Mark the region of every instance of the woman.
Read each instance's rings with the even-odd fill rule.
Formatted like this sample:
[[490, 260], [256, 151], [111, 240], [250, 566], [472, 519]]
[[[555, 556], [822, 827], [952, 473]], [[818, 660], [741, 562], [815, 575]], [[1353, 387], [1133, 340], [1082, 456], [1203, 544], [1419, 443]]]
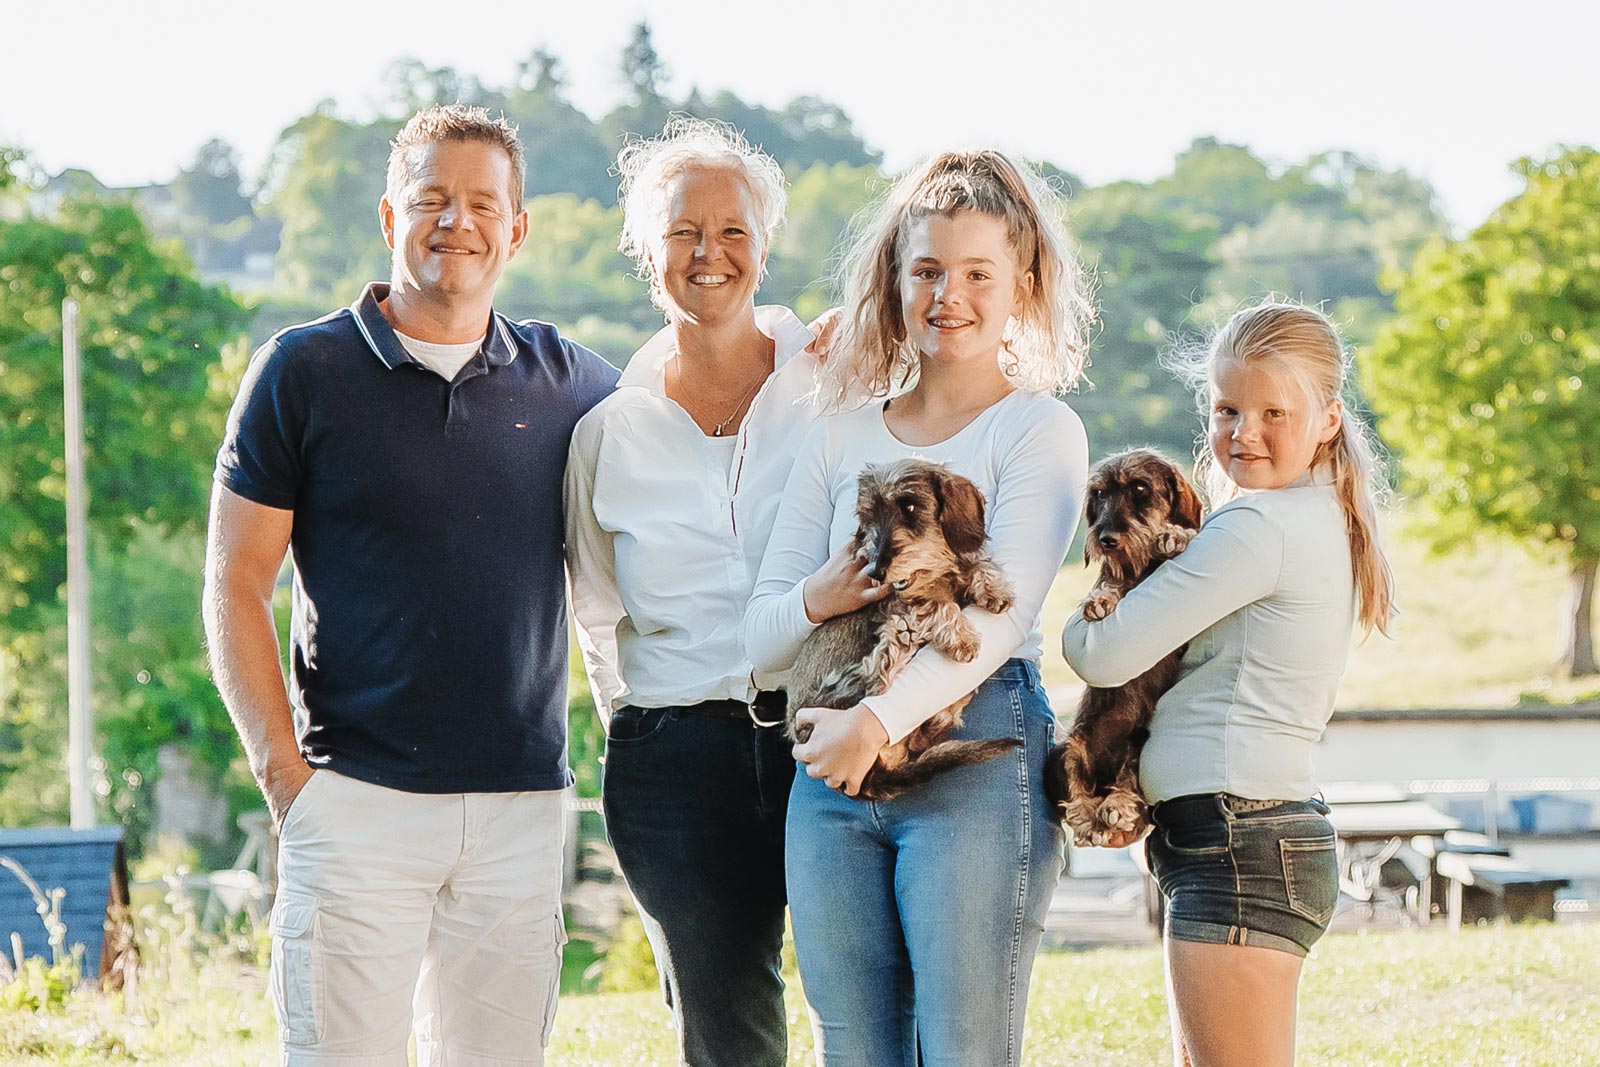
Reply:
[[783, 729], [781, 674], [753, 671], [743, 652], [739, 628], [794, 455], [812, 420], [815, 358], [804, 351], [813, 336], [790, 311], [753, 303], [772, 239], [784, 215], [783, 174], [777, 163], [722, 126], [687, 118], [674, 121], [660, 137], [628, 146], [619, 159], [624, 207], [623, 249], [633, 256], [669, 324], [633, 356], [615, 392], [577, 425], [570, 450], [566, 502], [573, 608], [597, 706], [609, 725], [603, 803], [610, 837], [647, 929], [679, 1036], [681, 1062], [699, 1067], [781, 1067], [786, 1061], [786, 1024], [779, 971], [785, 904], [783, 834], [794, 763]]
[[[746, 647], [759, 668], [784, 669], [814, 626], [882, 594], [851, 550], [859, 474], [865, 466], [918, 457], [944, 463], [984, 491], [990, 551], [1015, 588], [1016, 606], [1002, 614], [966, 609], [982, 643], [972, 663], [955, 663], [928, 647], [918, 652], [886, 690], [847, 710], [802, 709], [796, 720], [814, 729], [795, 753], [807, 772], [795, 778], [788, 835], [790, 897], [799, 965], [817, 1022], [819, 1055], [826, 1067], [999, 1067], [1019, 1064], [1024, 1009], [1033, 958], [1061, 863], [1061, 837], [1044, 801], [1041, 772], [1055, 724], [1038, 677], [1040, 608], [1076, 525], [1087, 475], [1087, 445], [1079, 417], [1049, 394], [1081, 377], [1091, 313], [1080, 268], [1068, 249], [1049, 189], [998, 152], [945, 153], [902, 177], [863, 232], [846, 266], [844, 315], [821, 378], [831, 409], [872, 401], [817, 422], [797, 459], [745, 624]], [[955, 769], [888, 801], [868, 802], [851, 798], [883, 744], [902, 739], [939, 709], [970, 693], [959, 737], [1018, 739], [1016, 751], [983, 764]]]

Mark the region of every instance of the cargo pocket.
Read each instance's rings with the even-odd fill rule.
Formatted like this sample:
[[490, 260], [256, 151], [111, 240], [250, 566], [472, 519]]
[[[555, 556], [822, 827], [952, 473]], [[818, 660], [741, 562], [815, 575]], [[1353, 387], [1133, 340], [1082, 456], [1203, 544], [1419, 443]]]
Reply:
[[1338, 898], [1338, 873], [1334, 834], [1312, 838], [1282, 839], [1279, 843], [1282, 859], [1287, 900], [1291, 909], [1321, 926], [1326, 926], [1333, 914]]
[[559, 995], [565, 945], [568, 939], [563, 915], [557, 912], [552, 921], [554, 926], [554, 936], [552, 940], [552, 954], [551, 971], [546, 989], [546, 999], [542, 1030], [541, 1047], [548, 1047], [554, 1023]]
[[315, 897], [286, 890], [277, 897], [271, 916], [272, 946], [270, 968], [270, 984], [282, 1042], [287, 1045], [309, 1045], [321, 1040], [323, 1017], [321, 959], [314, 942], [316, 930], [317, 904]]

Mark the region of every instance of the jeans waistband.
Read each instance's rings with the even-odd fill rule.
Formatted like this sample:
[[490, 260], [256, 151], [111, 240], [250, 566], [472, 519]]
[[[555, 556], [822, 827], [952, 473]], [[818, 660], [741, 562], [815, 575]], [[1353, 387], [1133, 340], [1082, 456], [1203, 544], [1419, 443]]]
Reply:
[[1293, 800], [1287, 799], [1266, 801], [1243, 798], [1226, 792], [1185, 795], [1160, 802], [1151, 809], [1151, 819], [1156, 824], [1166, 826], [1218, 819], [1249, 818], [1290, 806], [1325, 815], [1329, 812], [1327, 805], [1316, 797]]
[[721, 699], [676, 706], [680, 713], [693, 716], [716, 718], [725, 718], [750, 721], [759, 726], [770, 726], [781, 725], [785, 722], [787, 705], [787, 693], [782, 690], [758, 692], [750, 702], [731, 699]]
[[1040, 686], [1040, 676], [1038, 665], [1033, 661], [1020, 658], [1013, 658], [1008, 660], [993, 672], [990, 679], [1012, 682], [1020, 682], [1035, 687]]

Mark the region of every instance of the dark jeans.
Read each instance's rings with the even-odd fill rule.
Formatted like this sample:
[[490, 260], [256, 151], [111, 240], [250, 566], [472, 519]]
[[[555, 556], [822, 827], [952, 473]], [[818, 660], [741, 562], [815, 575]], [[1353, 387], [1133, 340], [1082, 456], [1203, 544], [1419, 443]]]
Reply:
[[1148, 865], [1167, 901], [1167, 936], [1177, 940], [1262, 946], [1304, 957], [1328, 927], [1339, 894], [1335, 836], [1326, 805], [1319, 800], [1289, 801], [1263, 810], [1235, 811], [1228, 793], [1183, 796], [1157, 804], [1152, 811], [1154, 827], [1145, 842]]
[[676, 1022], [684, 1067], [783, 1067], [786, 1061], [787, 1029], [779, 970], [785, 907], [784, 828], [795, 763], [781, 727], [756, 728], [750, 720], [705, 718], [676, 709], [620, 709], [611, 718], [604, 775], [604, 808], [608, 832], [622, 870], [637, 901], [654, 951], [664, 994]]

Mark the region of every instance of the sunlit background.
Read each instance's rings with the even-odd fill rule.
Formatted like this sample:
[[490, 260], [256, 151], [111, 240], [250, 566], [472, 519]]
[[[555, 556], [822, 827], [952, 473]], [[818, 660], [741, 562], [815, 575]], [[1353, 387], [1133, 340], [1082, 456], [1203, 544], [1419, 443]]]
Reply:
[[[849, 218], [900, 169], [939, 149], [992, 144], [1033, 162], [1065, 196], [1069, 228], [1097, 277], [1101, 317], [1089, 387], [1065, 398], [1085, 417], [1095, 458], [1134, 443], [1188, 455], [1199, 421], [1159, 357], [1245, 302], [1273, 292], [1326, 307], [1353, 347], [1358, 373], [1352, 397], [1385, 439], [1394, 497], [1384, 519], [1404, 610], [1393, 633], [1356, 647], [1318, 773], [1420, 801], [1564, 879], [1561, 916], [1589, 916], [1600, 885], [1600, 678], [1593, 674], [1593, 591], [1600, 530], [1600, 87], [1590, 54], [1600, 35], [1600, 7], [1585, 3], [979, 2], [522, 2], [0, 2], [0, 856], [25, 832], [66, 822], [66, 573], [62, 299], [81, 305], [92, 612], [95, 818], [129, 855], [153, 995], [146, 1015], [75, 998], [27, 895], [0, 869], [0, 920], [19, 908], [40, 967], [0, 962], [0, 1062], [253, 1063], [271, 1054], [259, 997], [260, 910], [272, 852], [260, 800], [207, 672], [197, 605], [210, 467], [229, 400], [250, 351], [277, 330], [345, 304], [388, 267], [375, 216], [389, 137], [417, 106], [459, 100], [490, 106], [521, 125], [532, 236], [500, 284], [501, 311], [546, 319], [620, 365], [662, 322], [617, 246], [614, 157], [625, 137], [654, 134], [675, 110], [730, 122], [778, 158], [790, 179], [790, 208], [761, 298], [814, 315], [833, 300], [828, 271]], [[635, 989], [652, 981], [646, 949], [611, 873], [597, 817], [585, 812], [574, 840], [568, 992]], [[1554, 1063], [1573, 1050], [1543, 1033], [1536, 1000], [1493, 1050], [1429, 1030], [1425, 1014], [1373, 1029], [1369, 1063], [1414, 1038], [1448, 1061]], [[650, 1063], [665, 1039], [653, 1030], [633, 1045], [584, 1037], [660, 1020], [647, 997], [574, 1008], [556, 1042], [564, 1063]], [[1139, 957], [1125, 975], [1124, 1023], [1153, 1035], [1132, 1061], [1089, 1045], [1055, 1016], [1030, 1022], [1030, 1039], [1049, 1063], [1151, 1062], [1163, 1037], [1139, 1012], [1160, 986], [1153, 959]], [[1457, 949], [1461, 969], [1513, 950], [1558, 959], [1594, 1019], [1593, 933]], [[1075, 856], [1075, 897], [1147, 940], [1135, 877]], [[570, 713], [580, 807], [593, 807], [603, 740], [578, 668]], [[1419, 918], [1415, 882], [1386, 886], [1381, 863], [1362, 925], [1401, 925]], [[1046, 607], [1045, 632], [1056, 632], [1089, 583], [1069, 561]], [[166, 1029], [150, 1022], [200, 986], [234, 991]], [[1342, 1015], [1311, 1013], [1308, 1048], [1347, 1049]], [[1071, 709], [1077, 681], [1053, 650], [1043, 666], [1060, 712]], [[1052, 937], [1083, 942], [1094, 925], [1069, 901]], [[1428, 971], [1428, 949], [1370, 949], [1375, 974], [1399, 955]], [[1049, 961], [1040, 981], [1063, 997], [1079, 973]]]

